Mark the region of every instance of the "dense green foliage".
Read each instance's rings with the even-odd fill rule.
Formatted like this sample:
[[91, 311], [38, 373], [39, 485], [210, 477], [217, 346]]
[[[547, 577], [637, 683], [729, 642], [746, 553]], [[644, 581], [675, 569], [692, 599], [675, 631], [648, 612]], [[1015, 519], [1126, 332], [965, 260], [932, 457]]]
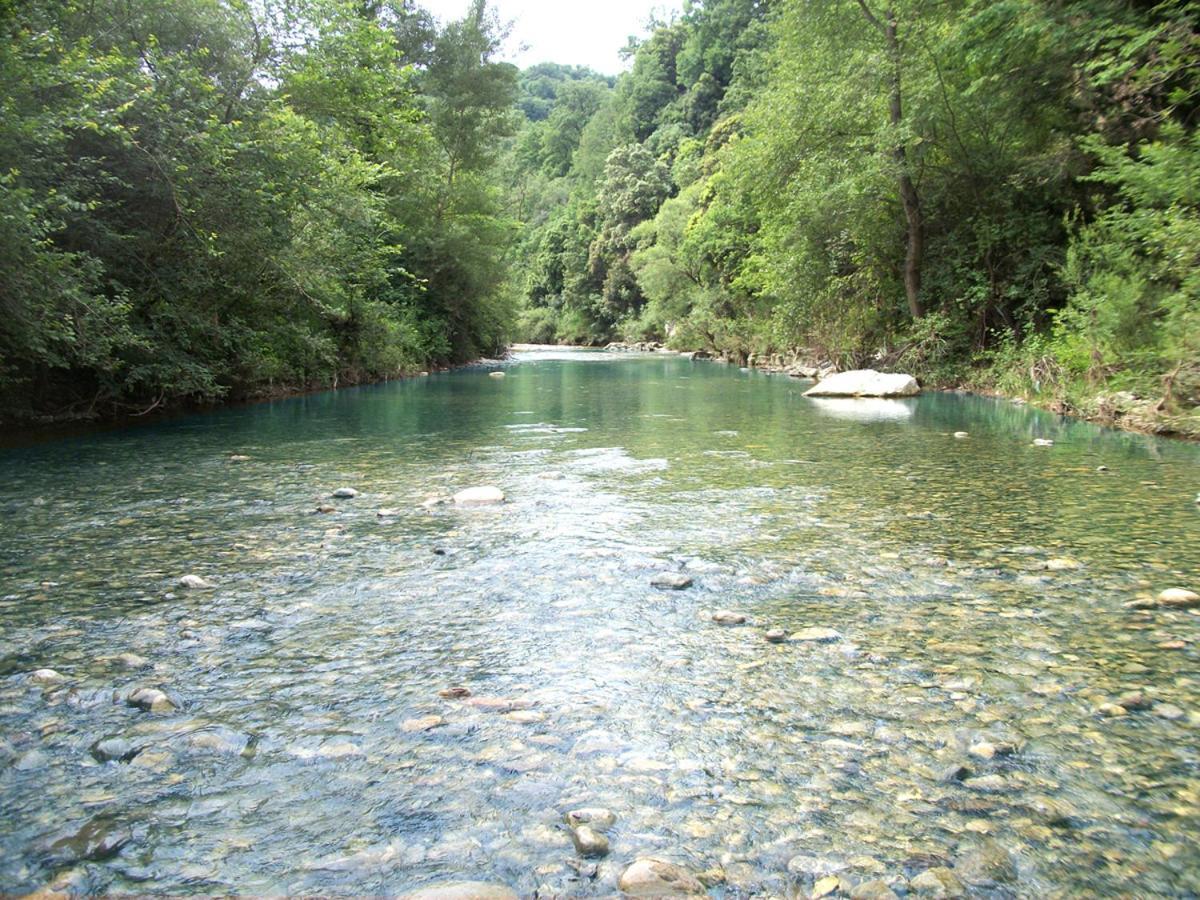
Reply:
[[148, 0], [144, 2], [45, 0], [9, 7], [0, 24], [0, 407], [6, 416], [101, 414], [392, 375], [500, 349], [513, 312], [504, 292], [503, 258], [514, 233], [492, 173], [496, 142], [512, 131], [517, 71], [489, 61], [500, 39], [497, 26], [480, 2], [462, 20], [437, 29], [428, 15], [400, 4], [308, 0], [304, 3], [250, 4], [235, 0]]
[[1200, 140], [1196, 130], [1199, 44], [1196, 6], [1173, 0], [1163, 3], [922, 0], [710, 0], [688, 3], [679, 20], [662, 24], [634, 50], [633, 64], [583, 128], [571, 122], [572, 165], [542, 170], [559, 177], [525, 210], [523, 331], [530, 339], [586, 341], [655, 338], [740, 359], [803, 356], [844, 366], [878, 365], [911, 369], [933, 383], [974, 383], [1039, 397], [1051, 406], [1094, 413], [1139, 410], [1172, 428], [1200, 431], [1195, 411], [1200, 399]]
[[0, 408], [8, 415], [103, 413], [382, 377], [497, 351], [508, 338], [589, 343], [652, 338], [729, 357], [907, 368], [934, 384], [970, 383], [1033, 396], [1056, 408], [1139, 419], [1132, 424], [1200, 431], [1200, 66], [1196, 4], [1099, 0], [686, 0], [682, 14], [629, 44], [630, 69], [616, 79], [578, 67], [545, 63], [523, 71], [493, 62], [504, 30], [481, 0], [448, 26], [402, 0], [174, 0], [36, 0], [0, 12]]

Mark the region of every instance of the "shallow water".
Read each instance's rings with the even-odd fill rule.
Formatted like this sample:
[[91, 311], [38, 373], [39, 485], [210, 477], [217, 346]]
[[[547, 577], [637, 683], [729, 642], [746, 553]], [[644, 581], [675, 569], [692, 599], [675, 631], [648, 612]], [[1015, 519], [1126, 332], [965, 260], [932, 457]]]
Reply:
[[[23, 893], [52, 882], [80, 892], [394, 893], [450, 877], [505, 882], [523, 895], [608, 896], [625, 864], [650, 853], [707, 874], [713, 896], [806, 896], [817, 878], [835, 872], [845, 886], [878, 877], [898, 888], [931, 865], [977, 874], [979, 854], [1009, 853], [1014, 869], [970, 887], [975, 896], [1192, 895], [1200, 891], [1200, 684], [1197, 613], [1124, 608], [1136, 596], [1200, 585], [1200, 448], [1073, 423], [993, 400], [937, 394], [906, 401], [808, 401], [804, 382], [671, 357], [537, 351], [519, 355], [500, 380], [479, 369], [238, 409], [0, 452], [0, 891]], [[610, 856], [593, 864], [577, 861], [562, 813], [580, 805], [614, 810]], [[482, 483], [501, 486], [509, 500], [502, 507], [421, 506], [423, 500]], [[122, 702], [136, 686], [160, 687], [182, 708], [159, 715]], [[766, 643], [764, 629], [836, 628], [842, 641]], [[437, 696], [451, 684], [509, 703], [496, 711]], [[1149, 707], [1110, 719], [1097, 706], [1138, 689]], [[685, 571], [695, 583], [684, 591], [656, 591], [649, 580], [661, 571]], [[116, 736], [129, 759], [99, 762], [90, 748]], [[718, 607], [746, 614], [742, 627], [711, 622]], [[211, 580], [213, 591], [180, 590], [186, 572]], [[38, 685], [28, 673], [52, 667], [65, 681]], [[328, 499], [342, 485], [362, 491], [353, 501]], [[971, 770], [965, 782], [944, 775], [959, 764]]]

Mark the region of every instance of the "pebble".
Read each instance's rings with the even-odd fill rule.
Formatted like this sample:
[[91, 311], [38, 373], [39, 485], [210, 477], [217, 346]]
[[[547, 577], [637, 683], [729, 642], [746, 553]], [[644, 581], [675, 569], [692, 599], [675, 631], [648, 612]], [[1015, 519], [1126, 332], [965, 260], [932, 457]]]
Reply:
[[982, 759], [991, 759], [996, 755], [997, 751], [995, 746], [989, 742], [982, 741], [972, 745], [967, 752], [972, 756]]
[[851, 900], [899, 900], [898, 895], [883, 881], [879, 879], [874, 879], [857, 884], [847, 893]]
[[678, 865], [650, 857], [644, 857], [638, 859], [623, 871], [618, 882], [619, 890], [632, 897], [700, 896], [706, 893], [704, 885], [694, 876]]
[[454, 882], [442, 882], [399, 895], [398, 900], [519, 900], [518, 894], [505, 885], [474, 881], [458, 881]]
[[910, 880], [909, 887], [916, 894], [933, 898], [937, 900], [956, 900], [965, 896], [966, 892], [965, 887], [958, 877], [948, 868], [940, 866], [928, 869]]
[[332, 492], [331, 497], [335, 499], [353, 499], [359, 496], [359, 491], [353, 488], [347, 487], [341, 487]]
[[746, 616], [729, 610], [719, 610], [712, 614], [712, 621], [717, 624], [724, 625], [737, 625], [744, 624], [746, 620]]
[[126, 739], [118, 737], [112, 737], [97, 741], [90, 748], [91, 755], [99, 762], [109, 762], [114, 761], [127, 762], [137, 755], [138, 750]]
[[964, 431], [957, 431], [952, 435], [957, 439], [964, 439], [969, 437], [969, 433]]
[[132, 840], [133, 836], [129, 829], [112, 822], [97, 818], [88, 822], [73, 835], [61, 838], [50, 845], [49, 850], [52, 857], [72, 861], [101, 861], [115, 856]]
[[570, 810], [565, 815], [565, 820], [573, 829], [585, 824], [598, 831], [606, 831], [616, 823], [616, 816], [611, 810], [601, 807], [586, 807]]
[[1003, 792], [1011, 789], [1010, 783], [1003, 776], [992, 774], [964, 779], [962, 783], [966, 787], [972, 790], [989, 793]]
[[1040, 439], [1034, 439], [1033, 444], [1035, 446], [1052, 446], [1054, 443], [1054, 441], [1050, 439]]
[[336, 512], [336, 507], [328, 504], [323, 504], [316, 507], [314, 511], [318, 514], [331, 514]]
[[402, 511], [392, 508], [381, 508], [376, 511], [376, 516], [380, 518], [393, 518], [400, 515]]
[[693, 583], [692, 578], [681, 573], [671, 572], [658, 573], [650, 579], [651, 586], [660, 589], [681, 590], [690, 587]]
[[1009, 852], [996, 842], [987, 842], [958, 860], [954, 867], [954, 873], [967, 884], [976, 887], [990, 887], [1014, 881], [1017, 876], [1016, 868]]
[[471, 696], [470, 690], [463, 686], [452, 686], [438, 691], [438, 696], [447, 699], [463, 699]]
[[813, 642], [822, 643], [840, 641], [843, 636], [837, 631], [831, 628], [814, 626], [802, 629], [792, 634], [789, 639], [794, 642]]
[[1188, 609], [1200, 606], [1200, 595], [1189, 590], [1178, 588], [1170, 588], [1160, 592], [1157, 597], [1158, 605], [1169, 608]]
[[765, 640], [770, 643], [782, 643], [786, 641], [787, 637], [787, 633], [782, 629], [770, 629], [764, 633]]
[[435, 715], [430, 715], [422, 717], [409, 719], [404, 721], [401, 726], [401, 730], [406, 733], [418, 733], [432, 730], [445, 724], [445, 720], [441, 716]]
[[193, 574], [188, 574], [180, 578], [179, 582], [180, 586], [187, 589], [196, 590], [211, 589], [213, 585], [200, 576]]
[[66, 680], [65, 676], [52, 669], [46, 668], [42, 668], [32, 672], [29, 677], [32, 681], [38, 684], [47, 685], [60, 683]]
[[1184, 718], [1186, 714], [1185, 710], [1180, 707], [1170, 703], [1158, 703], [1152, 708], [1155, 715], [1168, 720], [1178, 720]]
[[177, 707], [164, 692], [158, 689], [146, 687], [139, 687], [131, 691], [126, 698], [126, 704], [147, 711], [158, 713], [164, 713], [174, 711]]
[[571, 830], [572, 840], [579, 855], [586, 858], [593, 858], [605, 856], [609, 853], [610, 845], [606, 836], [588, 825], [581, 825]]
[[502, 379], [506, 377], [506, 373], [499, 371], [489, 372], [489, 377], [495, 379]]
[[453, 501], [456, 505], [465, 506], [477, 506], [495, 504], [504, 502], [505, 496], [501, 490], [493, 486], [482, 486], [461, 490], [453, 495]]

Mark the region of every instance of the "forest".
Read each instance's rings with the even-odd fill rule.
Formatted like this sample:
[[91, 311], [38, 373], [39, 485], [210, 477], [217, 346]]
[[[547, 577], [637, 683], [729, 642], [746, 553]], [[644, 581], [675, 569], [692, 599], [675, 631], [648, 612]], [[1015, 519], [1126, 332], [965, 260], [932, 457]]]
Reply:
[[626, 71], [616, 76], [548, 62], [522, 71], [498, 60], [508, 25], [482, 0], [448, 24], [401, 0], [266, 2], [235, 0], [41, 0], [0, 6], [0, 417], [15, 421], [112, 416], [388, 378], [501, 353], [511, 340], [584, 344], [651, 340], [748, 364], [803, 362], [912, 372], [926, 384], [1019, 395], [1052, 409], [1147, 430], [1200, 434], [1200, 35], [1194, 3], [1102, 0], [686, 0], [681, 13], [629, 39]]

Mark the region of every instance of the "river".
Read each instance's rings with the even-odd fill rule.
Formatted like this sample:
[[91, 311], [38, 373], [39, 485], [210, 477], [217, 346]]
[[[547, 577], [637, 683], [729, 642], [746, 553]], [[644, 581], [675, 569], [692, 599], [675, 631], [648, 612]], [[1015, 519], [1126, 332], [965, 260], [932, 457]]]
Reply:
[[[606, 896], [635, 857], [658, 856], [703, 877], [713, 897], [788, 897], [879, 880], [902, 892], [927, 869], [950, 869], [973, 896], [1179, 896], [1200, 893], [1200, 617], [1193, 611], [1126, 607], [1170, 587], [1200, 590], [1200, 447], [1092, 427], [990, 399], [936, 393], [905, 401], [804, 399], [805, 381], [664, 356], [530, 350], [490, 372], [481, 368], [234, 409], [0, 451], [0, 891], [20, 894], [49, 884], [77, 892], [392, 894], [454, 877], [506, 884], [522, 896]], [[580, 860], [562, 816], [575, 807], [603, 807], [615, 814], [605, 858]], [[480, 484], [500, 487], [507, 502], [478, 508], [435, 501]], [[156, 712], [125, 702], [139, 686], [164, 692]], [[679, 591], [650, 585], [664, 571], [692, 579]], [[713, 622], [716, 609], [746, 617], [742, 625]], [[190, 573], [212, 589], [181, 588]], [[799, 637], [770, 644], [769, 628]], [[438, 696], [461, 685], [470, 697]]]

